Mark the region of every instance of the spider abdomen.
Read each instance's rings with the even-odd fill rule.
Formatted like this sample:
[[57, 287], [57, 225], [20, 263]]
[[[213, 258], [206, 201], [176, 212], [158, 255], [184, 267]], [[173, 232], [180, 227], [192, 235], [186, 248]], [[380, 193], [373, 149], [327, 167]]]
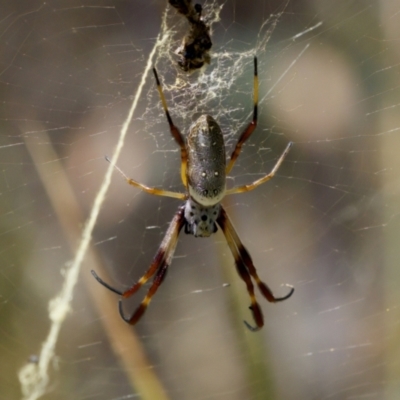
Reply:
[[187, 139], [188, 159], [187, 175], [188, 181], [188, 188], [190, 197], [194, 199], [196, 203], [207, 207], [212, 206], [220, 202], [224, 196], [226, 184], [225, 174], [226, 162], [224, 139], [220, 128], [216, 121], [211, 116], [203, 115], [192, 125]]

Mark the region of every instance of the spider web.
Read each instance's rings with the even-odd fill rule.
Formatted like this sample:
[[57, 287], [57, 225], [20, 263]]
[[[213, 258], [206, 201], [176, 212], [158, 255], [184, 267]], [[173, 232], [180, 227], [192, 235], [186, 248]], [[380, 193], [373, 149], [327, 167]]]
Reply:
[[[398, 91], [400, 4], [395, 1], [261, 1], [245, 2], [204, 1], [203, 15], [212, 30], [211, 65], [188, 76], [179, 70], [175, 53], [188, 29], [188, 22], [164, 1], [69, 0], [47, 1], [3, 1], [1, 30], [1, 130], [0, 309], [0, 399], [217, 399], [396, 399], [399, 392], [399, 284], [397, 240], [399, 207], [398, 170], [399, 99]], [[128, 186], [104, 159], [107, 154], [129, 176], [148, 185], [182, 192], [179, 171], [180, 152], [169, 132], [150, 68], [156, 65], [174, 122], [185, 135], [191, 123], [204, 113], [212, 115], [223, 129], [228, 155], [252, 115], [253, 56], [259, 59], [259, 125], [244, 148], [229, 178], [228, 187], [249, 183], [268, 173], [289, 141], [295, 144], [273, 180], [251, 192], [227, 197], [223, 202], [260, 275], [278, 297], [287, 293], [285, 283], [295, 286], [293, 298], [273, 306], [256, 293], [267, 324], [256, 334], [247, 331], [242, 320], [252, 322], [247, 291], [234, 269], [233, 258], [221, 232], [206, 241], [182, 234], [168, 275], [141, 321], [133, 329], [120, 319], [117, 308], [118, 297], [99, 285], [89, 273], [92, 268], [117, 289], [127, 288], [147, 270], [180, 201], [148, 195]], [[123, 305], [126, 314], [134, 310], [149, 285]]]

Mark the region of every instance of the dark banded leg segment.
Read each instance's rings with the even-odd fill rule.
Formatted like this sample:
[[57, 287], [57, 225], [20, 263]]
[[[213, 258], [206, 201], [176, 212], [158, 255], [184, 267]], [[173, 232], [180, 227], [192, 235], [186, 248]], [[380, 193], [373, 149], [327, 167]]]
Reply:
[[134, 313], [129, 318], [124, 315], [122, 308], [122, 298], [119, 302], [119, 310], [122, 318], [128, 323], [134, 325], [142, 316], [146, 310], [153, 296], [163, 281], [168, 268], [172, 260], [177, 243], [179, 234], [185, 222], [184, 215], [184, 206], [180, 206], [177, 212], [171, 222], [158, 251], [155, 256], [152, 263], [146, 273], [130, 288], [123, 292], [114, 288], [104, 281], [92, 270], [92, 274], [98, 282], [111, 291], [119, 295], [123, 298], [129, 298], [139, 290], [150, 278], [154, 276], [153, 282], [145, 297]]
[[153, 72], [156, 80], [157, 88], [162, 104], [169, 126], [171, 134], [177, 143], [180, 147], [181, 151], [181, 178], [184, 185], [187, 189], [187, 176], [186, 174], [188, 157], [184, 139], [183, 139], [182, 135], [179, 130], [174, 124], [170, 115], [160, 81], [157, 72], [155, 68], [153, 68]]
[[253, 101], [254, 105], [253, 112], [253, 118], [247, 127], [243, 132], [240, 137], [233, 152], [232, 153], [231, 158], [226, 168], [226, 175], [230, 172], [241, 151], [243, 145], [251, 135], [255, 129], [257, 125], [258, 117], [258, 80], [257, 63], [257, 59], [258, 58], [254, 57], [254, 69], [253, 92]]
[[153, 276], [155, 270], [157, 270], [153, 282], [144, 298], [131, 317], [126, 317], [123, 312], [122, 305], [122, 298], [119, 302], [119, 309], [121, 317], [128, 323], [132, 325], [136, 324], [140, 319], [146, 310], [152, 298], [162, 283], [165, 277], [168, 268], [171, 263], [177, 244], [179, 234], [185, 222], [184, 215], [184, 206], [180, 206], [178, 211], [171, 222], [163, 240], [150, 268], [144, 277], [138, 281], [138, 283], [124, 293], [122, 297], [127, 298], [131, 296], [134, 293], [148, 280], [147, 275]]
[[256, 324], [255, 328], [245, 321], [244, 320], [245, 325], [252, 331], [258, 331], [264, 324], [263, 314], [259, 305], [255, 297], [254, 288], [251, 278], [253, 278], [262, 294], [269, 302], [276, 303], [288, 299], [294, 293], [294, 288], [292, 287], [287, 295], [282, 297], [275, 297], [272, 292], [266, 284], [262, 282], [258, 275], [252, 260], [248, 252], [240, 240], [225, 210], [221, 207], [220, 214], [217, 221], [223, 231], [236, 263], [236, 267], [239, 275], [246, 285], [251, 301], [250, 309], [252, 313]]

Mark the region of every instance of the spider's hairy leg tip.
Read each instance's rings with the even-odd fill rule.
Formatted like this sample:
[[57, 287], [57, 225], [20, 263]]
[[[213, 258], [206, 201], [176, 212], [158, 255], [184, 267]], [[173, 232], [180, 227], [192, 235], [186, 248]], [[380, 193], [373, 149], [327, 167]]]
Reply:
[[293, 294], [295, 290], [295, 288], [293, 286], [289, 285], [284, 285], [287, 286], [289, 289], [290, 287], [290, 289], [289, 293], [285, 296], [285, 300], [286, 299], [290, 298]]
[[256, 332], [260, 330], [262, 328], [257, 326], [255, 327], [254, 327], [248, 323], [248, 322], [244, 320], [245, 321], [243, 321], [246, 327], [252, 332]]
[[122, 301], [120, 298], [118, 305], [119, 312], [121, 317], [125, 322], [130, 324], [130, 318], [127, 318], [124, 314], [122, 307]]

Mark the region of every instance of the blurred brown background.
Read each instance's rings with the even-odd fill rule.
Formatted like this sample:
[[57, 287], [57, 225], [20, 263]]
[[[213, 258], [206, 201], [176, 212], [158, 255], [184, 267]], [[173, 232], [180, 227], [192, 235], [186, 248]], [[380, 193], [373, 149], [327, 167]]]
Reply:
[[[252, 108], [252, 56], [259, 56], [260, 98], [260, 126], [246, 144], [228, 185], [251, 182], [269, 171], [289, 140], [295, 144], [275, 179], [252, 192], [224, 199], [225, 205], [263, 280], [279, 295], [286, 293], [285, 282], [296, 287], [292, 299], [273, 306], [257, 295], [267, 323], [260, 333], [247, 332], [241, 320], [251, 321], [247, 292], [235, 271], [233, 259], [221, 232], [206, 241], [182, 234], [169, 274], [142, 320], [133, 329], [119, 319], [116, 295], [112, 296], [89, 275], [92, 267], [119, 289], [126, 288], [145, 272], [179, 203], [173, 199], [149, 196], [129, 186], [116, 173], [94, 229], [91, 250], [96, 262], [86, 257], [55, 351], [57, 358], [51, 365], [49, 391], [42, 399], [90, 399], [151, 398], [145, 387], [155, 384], [136, 377], [151, 371], [168, 399], [396, 399], [399, 394], [399, 222], [399, 75], [400, 1], [387, 1], [277, 1], [206, 1], [205, 11], [222, 5], [219, 21], [213, 24], [212, 60], [203, 75], [182, 76], [173, 63], [174, 52], [187, 28], [186, 20], [168, 8], [167, 24], [171, 29], [172, 48], [157, 61], [172, 116], [184, 134], [201, 112], [215, 115], [224, 130], [229, 149], [250, 117]], [[62, 288], [63, 276], [79, 245], [80, 235], [108, 167], [103, 156], [112, 154], [161, 25], [167, 1], [12, 1], [2, 1], [0, 56], [0, 171], [0, 399], [22, 399], [18, 370], [40, 350], [50, 328], [47, 304]], [[130, 176], [146, 184], [180, 191], [179, 154], [162, 113], [153, 80], [150, 74], [131, 124], [118, 165]], [[145, 290], [123, 304], [126, 313], [132, 312]], [[63, 173], [72, 192], [68, 195]], [[57, 196], [50, 199], [49, 186]], [[134, 359], [140, 352], [146, 359]]]

